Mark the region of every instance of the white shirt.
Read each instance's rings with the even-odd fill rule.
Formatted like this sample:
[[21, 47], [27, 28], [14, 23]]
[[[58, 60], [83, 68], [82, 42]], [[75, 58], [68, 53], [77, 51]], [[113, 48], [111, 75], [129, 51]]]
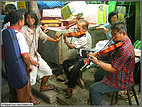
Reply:
[[87, 30], [86, 35], [83, 36], [76, 40], [73, 44], [75, 47], [75, 48], [79, 49], [88, 48], [92, 48], [92, 40], [91, 36], [88, 32]]
[[9, 21], [8, 23], [4, 24], [3, 29], [1, 31], [1, 45], [3, 45], [3, 43], [2, 38], [3, 40], [2, 35], [2, 31], [6, 29], [7, 29], [8, 25], [9, 27], [10, 25]]
[[26, 42], [24, 35], [20, 32], [16, 30], [15, 30], [17, 38], [21, 52], [21, 54], [29, 53], [29, 48]]
[[81, 53], [81, 50], [84, 49], [91, 49], [92, 47], [92, 38], [88, 31], [87, 30], [86, 34], [81, 37], [74, 42], [73, 45], [74, 45], [77, 50], [78, 48], [78, 53]]

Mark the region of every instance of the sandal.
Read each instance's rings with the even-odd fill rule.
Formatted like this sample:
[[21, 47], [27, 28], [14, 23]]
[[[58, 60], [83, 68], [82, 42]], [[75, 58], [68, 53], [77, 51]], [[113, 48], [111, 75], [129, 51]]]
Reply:
[[53, 90], [54, 90], [54, 86], [47, 86], [46, 88], [42, 89], [40, 87], [40, 92], [44, 91]]
[[70, 98], [72, 96], [72, 92], [73, 92], [72, 88], [68, 88], [66, 92], [66, 94], [65, 98]]
[[41, 102], [36, 99], [32, 99], [31, 98], [30, 103], [33, 103], [34, 105], [41, 104], [39, 103]]

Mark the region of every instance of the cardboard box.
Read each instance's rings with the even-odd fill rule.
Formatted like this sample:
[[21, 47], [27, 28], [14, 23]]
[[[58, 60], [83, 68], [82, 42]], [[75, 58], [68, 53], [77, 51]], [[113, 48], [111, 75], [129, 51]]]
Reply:
[[71, 20], [72, 18], [72, 16], [76, 15], [83, 12], [85, 10], [86, 6], [86, 2], [84, 1], [73, 1], [71, 2], [65, 6], [61, 9], [62, 18], [65, 20], [70, 18]]

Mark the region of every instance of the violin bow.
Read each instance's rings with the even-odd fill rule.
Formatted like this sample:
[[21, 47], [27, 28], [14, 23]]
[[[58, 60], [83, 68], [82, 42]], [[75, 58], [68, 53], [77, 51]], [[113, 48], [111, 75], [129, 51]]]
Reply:
[[112, 38], [113, 40], [115, 36], [111, 38], [105, 45], [101, 50], [95, 52], [90, 56], [88, 57], [91, 58], [91, 56], [92, 56], [101, 51], [108, 45], [109, 45], [112, 40]]
[[108, 45], [109, 45], [112, 40], [112, 38], [113, 40], [115, 36], [111, 38], [104, 46], [100, 51], [101, 51]]
[[[115, 36], [111, 38], [105, 45], [101, 50], [94, 52], [91, 56], [90, 55], [88, 59], [90, 59], [92, 56], [101, 51], [109, 44], [111, 43], [109, 42], [113, 41], [111, 40], [115, 38]], [[87, 60], [85, 64], [80, 70], [81, 71], [88, 65]]]
[[[70, 43], [72, 43], [73, 37], [71, 37]], [[73, 30], [74, 29], [75, 32], [75, 27], [77, 26], [74, 26]], [[76, 21], [77, 23], [77, 20]]]

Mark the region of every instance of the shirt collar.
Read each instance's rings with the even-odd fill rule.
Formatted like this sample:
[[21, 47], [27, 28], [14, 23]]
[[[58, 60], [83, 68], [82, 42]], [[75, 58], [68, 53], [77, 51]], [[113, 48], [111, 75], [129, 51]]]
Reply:
[[33, 30], [26, 25], [24, 25], [24, 26], [29, 33], [33, 33], [35, 29], [36, 30], [38, 28], [34, 28], [34, 30]]
[[31, 29], [26, 25], [25, 26], [26, 30], [29, 32], [33, 33], [33, 30]]
[[126, 36], [126, 38], [121, 42], [125, 43], [128, 39], [128, 36]]
[[21, 32], [18, 28], [10, 26], [7, 27], [10, 28], [14, 28], [12, 29], [19, 31], [17, 32]]

